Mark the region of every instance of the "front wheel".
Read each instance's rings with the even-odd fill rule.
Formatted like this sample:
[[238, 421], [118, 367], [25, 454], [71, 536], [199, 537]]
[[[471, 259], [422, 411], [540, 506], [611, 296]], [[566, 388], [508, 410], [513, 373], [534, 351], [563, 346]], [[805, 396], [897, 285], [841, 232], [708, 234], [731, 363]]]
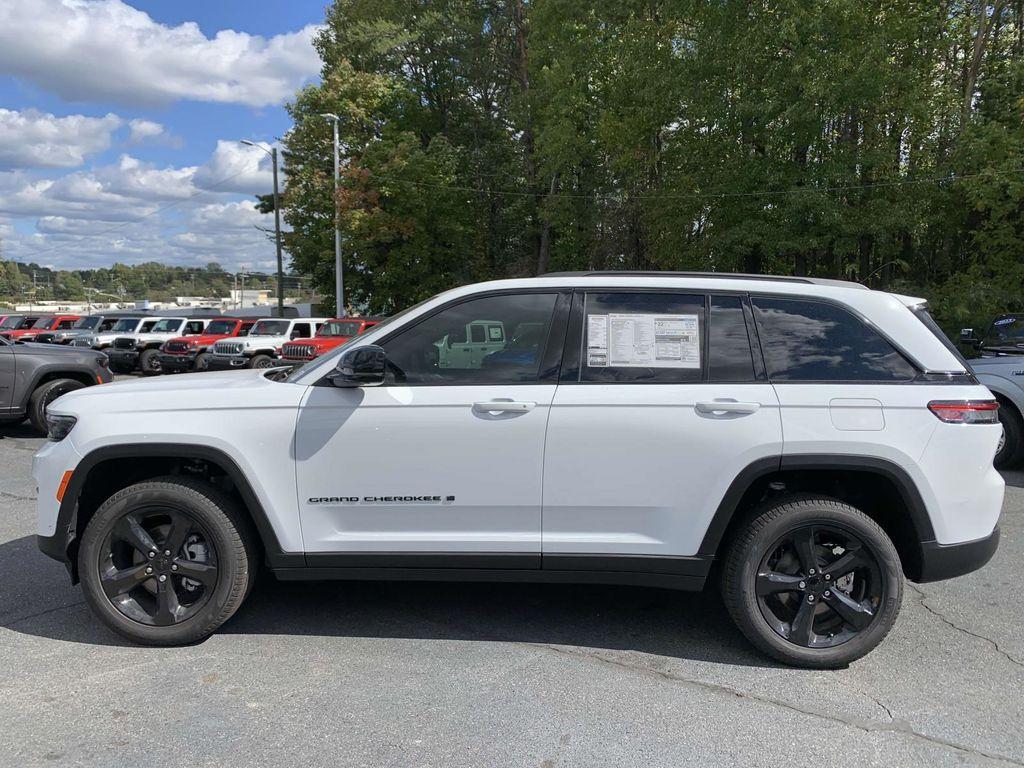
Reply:
[[256, 354], [250, 361], [249, 367], [255, 369], [268, 369], [276, 366], [276, 362], [274, 358], [265, 354]]
[[246, 520], [231, 499], [200, 480], [174, 476], [138, 483], [119, 491], [104, 502], [86, 526], [79, 551], [78, 566], [85, 596], [93, 611], [112, 630], [136, 642], [148, 645], [182, 645], [203, 639], [229, 619], [241, 604], [255, 575], [255, 546]]
[[210, 366], [211, 353], [207, 352], [203, 352], [198, 354], [196, 358], [195, 358], [193, 370], [196, 372], [201, 372], [208, 371]]
[[28, 416], [34, 429], [43, 434], [47, 434], [46, 413], [47, 406], [60, 396], [79, 389], [85, 386], [82, 382], [71, 379], [56, 379], [40, 385], [33, 393], [30, 399]]
[[899, 556], [885, 532], [865, 514], [846, 504], [824, 497], [776, 502], [760, 509], [731, 545], [724, 566], [722, 589], [727, 609], [740, 630], [761, 651], [785, 663], [806, 668], [832, 669], [844, 666], [870, 652], [889, 632], [898, 614], [902, 600], [903, 578]]
[[139, 359], [139, 368], [144, 376], [153, 376], [161, 373], [161, 366], [158, 349], [148, 349], [141, 352]]

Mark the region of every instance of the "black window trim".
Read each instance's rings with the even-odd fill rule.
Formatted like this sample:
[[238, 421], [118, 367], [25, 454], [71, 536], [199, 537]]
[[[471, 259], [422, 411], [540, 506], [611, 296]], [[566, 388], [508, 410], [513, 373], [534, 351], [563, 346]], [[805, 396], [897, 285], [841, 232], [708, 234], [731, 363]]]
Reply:
[[[538, 378], [534, 381], [514, 381], [495, 383], [461, 382], [447, 381], [388, 384], [384, 386], [419, 387], [483, 386], [534, 386], [542, 384], [558, 384], [560, 364], [563, 359], [563, 348], [572, 289], [561, 287], [537, 287], [533, 288], [512, 288], [484, 291], [454, 298], [421, 315], [413, 321], [394, 328], [376, 342], [376, 346], [383, 346], [399, 335], [409, 331], [447, 309], [475, 300], [510, 295], [546, 294], [555, 296], [554, 306], [538, 369]], [[333, 386], [329, 380], [334, 372], [330, 371], [310, 386]]]
[[[819, 385], [823, 384], [844, 385], [893, 385], [902, 386], [921, 383], [937, 383], [924, 378], [934, 373], [929, 371], [920, 362], [860, 311], [850, 305], [826, 297], [808, 296], [797, 294], [785, 294], [754, 292], [749, 294], [752, 308], [756, 298], [779, 299], [822, 304], [845, 311], [876, 333], [915, 370], [915, 376], [905, 379], [823, 379], [773, 380], [767, 370], [767, 363], [765, 359], [765, 369], [768, 379], [773, 386], [786, 385]], [[754, 311], [754, 320], [757, 327], [760, 341], [761, 330]], [[961, 380], [949, 383], [963, 383]]]

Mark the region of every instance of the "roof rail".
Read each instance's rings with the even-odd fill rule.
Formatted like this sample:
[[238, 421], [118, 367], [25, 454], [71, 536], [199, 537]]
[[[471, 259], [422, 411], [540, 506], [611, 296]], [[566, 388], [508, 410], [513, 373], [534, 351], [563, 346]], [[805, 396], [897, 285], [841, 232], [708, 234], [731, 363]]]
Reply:
[[830, 285], [838, 287], [853, 288], [868, 290], [866, 286], [855, 282], [835, 279], [797, 276], [783, 276], [743, 273], [680, 271], [638, 271], [599, 270], [595, 271], [570, 271], [545, 273], [540, 277], [586, 277], [603, 276], [626, 277], [675, 277], [748, 280], [756, 281], [789, 282], [807, 284]]

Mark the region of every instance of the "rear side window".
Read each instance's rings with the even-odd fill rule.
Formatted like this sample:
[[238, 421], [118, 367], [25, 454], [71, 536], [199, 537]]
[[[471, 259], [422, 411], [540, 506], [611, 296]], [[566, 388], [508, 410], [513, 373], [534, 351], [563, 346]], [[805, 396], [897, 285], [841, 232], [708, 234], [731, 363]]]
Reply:
[[710, 300], [711, 310], [710, 314], [708, 354], [709, 380], [713, 382], [744, 382], [756, 380], [751, 341], [749, 337], [741, 298], [734, 296], [712, 296]]
[[701, 382], [704, 362], [702, 344], [705, 302], [703, 294], [639, 293], [587, 293], [584, 307], [584, 341], [581, 380], [587, 382], [633, 383], [672, 383]]
[[828, 303], [784, 298], [752, 297], [753, 304], [768, 374], [772, 381], [905, 381], [915, 377], [917, 371], [888, 341], [849, 311]]

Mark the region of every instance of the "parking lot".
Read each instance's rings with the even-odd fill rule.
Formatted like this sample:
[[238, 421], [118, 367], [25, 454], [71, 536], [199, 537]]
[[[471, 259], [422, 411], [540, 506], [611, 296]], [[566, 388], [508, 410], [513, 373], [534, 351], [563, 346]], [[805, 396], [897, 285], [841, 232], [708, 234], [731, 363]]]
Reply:
[[715, 592], [693, 595], [646, 589], [579, 586], [368, 583], [284, 584], [265, 576], [236, 617], [207, 641], [190, 648], [152, 649], [130, 646], [94, 620], [62, 568], [36, 551], [31, 456], [43, 441], [19, 426], [0, 430], [0, 765], [69, 765], [135, 766], [222, 765], [512, 766], [809, 765], [1024, 765], [1024, 604], [1021, 599], [1024, 547], [1024, 473], [1008, 474], [1001, 549], [988, 568], [957, 580], [907, 589], [901, 617], [888, 639], [867, 658], [839, 672], [798, 671], [775, 665], [753, 651], [730, 623]]

